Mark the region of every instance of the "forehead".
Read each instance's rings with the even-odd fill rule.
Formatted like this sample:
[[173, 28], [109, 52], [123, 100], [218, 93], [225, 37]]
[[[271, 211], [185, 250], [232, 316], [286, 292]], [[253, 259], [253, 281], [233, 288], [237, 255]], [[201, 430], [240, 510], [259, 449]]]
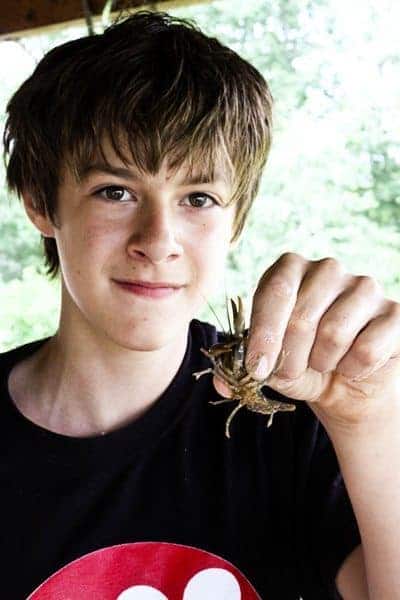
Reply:
[[[129, 163], [120, 163], [118, 159], [114, 161], [106, 161], [98, 159], [88, 164], [80, 170], [80, 181], [83, 182], [88, 179], [91, 175], [102, 174], [111, 174], [127, 180], [140, 181], [144, 174], [138, 170], [136, 165]], [[167, 170], [165, 163], [160, 169], [159, 173], [163, 174], [165, 171], [165, 179], [168, 181], [173, 178], [177, 178], [179, 185], [218, 184], [228, 185], [227, 179], [222, 170], [217, 170], [212, 174], [207, 174], [201, 171], [193, 173], [189, 171], [188, 167], [184, 165], [175, 171]]]

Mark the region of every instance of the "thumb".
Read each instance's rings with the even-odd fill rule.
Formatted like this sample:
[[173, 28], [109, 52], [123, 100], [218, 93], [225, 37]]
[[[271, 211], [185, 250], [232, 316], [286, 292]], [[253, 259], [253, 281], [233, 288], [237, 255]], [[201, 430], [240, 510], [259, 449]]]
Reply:
[[311, 368], [308, 368], [302, 375], [295, 379], [286, 379], [282, 378], [277, 375], [272, 375], [267, 379], [266, 384], [273, 389], [278, 392], [293, 399], [301, 400], [311, 402], [319, 401], [318, 400], [328, 387], [330, 379], [330, 374], [316, 371]]

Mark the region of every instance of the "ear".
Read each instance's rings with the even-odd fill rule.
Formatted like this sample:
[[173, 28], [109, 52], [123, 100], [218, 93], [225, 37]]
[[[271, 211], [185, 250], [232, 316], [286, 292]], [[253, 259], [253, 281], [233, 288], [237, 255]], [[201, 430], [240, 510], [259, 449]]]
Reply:
[[22, 195], [25, 210], [29, 218], [38, 231], [45, 237], [55, 237], [54, 230], [54, 226], [48, 217], [39, 212], [35, 205], [32, 195], [28, 192], [23, 192]]

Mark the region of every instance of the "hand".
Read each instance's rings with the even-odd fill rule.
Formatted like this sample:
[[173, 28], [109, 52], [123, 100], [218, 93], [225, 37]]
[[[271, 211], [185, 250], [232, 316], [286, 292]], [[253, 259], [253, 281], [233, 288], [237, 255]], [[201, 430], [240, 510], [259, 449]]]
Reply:
[[[336, 260], [331, 258], [310, 261], [294, 253], [288, 253], [281, 256], [261, 277], [253, 299], [246, 364], [247, 371], [252, 372], [257, 357], [266, 357], [264, 367], [257, 378], [262, 379], [270, 375], [267, 384], [288, 397], [306, 401], [325, 426], [345, 428], [366, 424], [375, 427], [379, 421], [389, 422], [395, 410], [400, 411], [400, 304], [384, 298], [380, 285], [370, 277], [347, 274]], [[230, 390], [214, 376], [214, 384], [218, 392], [229, 398]]]

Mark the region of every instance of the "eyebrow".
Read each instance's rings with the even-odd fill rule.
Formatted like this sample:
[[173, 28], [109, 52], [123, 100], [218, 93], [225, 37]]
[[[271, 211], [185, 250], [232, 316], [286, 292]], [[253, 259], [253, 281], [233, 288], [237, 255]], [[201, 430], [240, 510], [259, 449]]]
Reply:
[[[87, 180], [91, 175], [98, 173], [105, 173], [117, 176], [127, 180], [140, 181], [141, 177], [137, 172], [124, 167], [118, 167], [106, 164], [107, 163], [93, 163], [83, 169], [80, 175], [80, 178], [82, 182]], [[208, 184], [220, 182], [225, 182], [225, 181], [221, 173], [216, 173], [216, 177], [213, 181], [210, 176], [198, 174], [180, 181], [180, 185], [189, 185]]]

